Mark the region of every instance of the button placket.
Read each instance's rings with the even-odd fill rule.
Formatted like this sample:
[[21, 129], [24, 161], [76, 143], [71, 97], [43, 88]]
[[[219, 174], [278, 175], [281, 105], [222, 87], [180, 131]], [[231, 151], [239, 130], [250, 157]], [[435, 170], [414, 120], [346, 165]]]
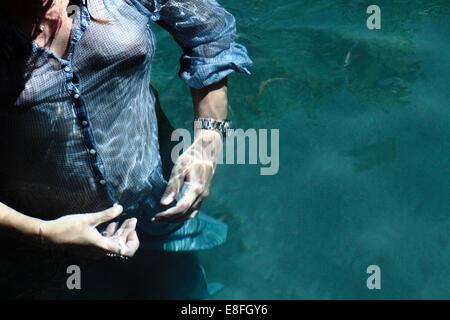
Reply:
[[[70, 65], [65, 65], [62, 70], [64, 71], [67, 83], [68, 88], [71, 93], [71, 96], [73, 100], [73, 106], [75, 110], [75, 114], [77, 118], [79, 124], [81, 124], [83, 137], [92, 166], [94, 172], [95, 178], [94, 180], [95, 182], [105, 188], [107, 183], [104, 177], [103, 170], [102, 171], [103, 166], [102, 162], [95, 147], [92, 130], [90, 129], [89, 122], [87, 118], [87, 112], [85, 108], [84, 104], [81, 98], [81, 94], [78, 87], [78, 80], [72, 69]], [[107, 189], [107, 192], [110, 196], [110, 193]]]

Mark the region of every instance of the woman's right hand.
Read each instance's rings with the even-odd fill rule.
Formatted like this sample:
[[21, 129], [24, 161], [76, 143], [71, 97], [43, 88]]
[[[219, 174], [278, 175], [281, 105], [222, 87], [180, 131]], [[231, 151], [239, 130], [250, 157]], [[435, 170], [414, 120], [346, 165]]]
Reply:
[[43, 242], [65, 249], [67, 249], [76, 254], [92, 258], [99, 258], [104, 257], [109, 253], [128, 257], [132, 257], [139, 247], [139, 242], [135, 228], [137, 222], [136, 218], [126, 219], [118, 229], [117, 223], [113, 222], [109, 224], [104, 232], [100, 233], [96, 227], [114, 219], [122, 213], [123, 209], [119, 204], [112, 207], [100, 212], [85, 214], [76, 214], [64, 216], [55, 220], [45, 221], [41, 226], [41, 234]]

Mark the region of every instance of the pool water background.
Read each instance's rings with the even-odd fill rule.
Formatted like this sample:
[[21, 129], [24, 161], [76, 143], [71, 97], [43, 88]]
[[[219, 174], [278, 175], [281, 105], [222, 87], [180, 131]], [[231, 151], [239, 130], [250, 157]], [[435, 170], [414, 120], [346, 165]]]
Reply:
[[[271, 0], [221, 0], [221, 4], [236, 16], [240, 42], [246, 45], [254, 62], [252, 76], [232, 75], [229, 82], [230, 114], [236, 128], [280, 128], [280, 167], [277, 176], [261, 176], [258, 165], [221, 165], [217, 170], [210, 196], [201, 209], [229, 224], [229, 240], [221, 247], [200, 254], [210, 280], [223, 282], [226, 288], [215, 297], [227, 299], [413, 299], [450, 299], [450, 123], [450, 0], [415, 1]], [[159, 91], [163, 109], [176, 127], [191, 128], [192, 106], [187, 86], [176, 76], [181, 51], [168, 34], [155, 25], [158, 41], [152, 83]], [[382, 30], [368, 30], [366, 8], [372, 4], [381, 6]], [[373, 264], [381, 267], [381, 290], [368, 290], [366, 268]]]

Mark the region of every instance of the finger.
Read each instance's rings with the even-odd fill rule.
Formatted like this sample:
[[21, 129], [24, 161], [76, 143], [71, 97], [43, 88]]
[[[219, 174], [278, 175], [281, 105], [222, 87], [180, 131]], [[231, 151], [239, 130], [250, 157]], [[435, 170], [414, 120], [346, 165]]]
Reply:
[[124, 221], [121, 226], [116, 232], [115, 235], [118, 239], [124, 243], [126, 243], [126, 241], [128, 237], [131, 232], [135, 231], [137, 220], [136, 218], [131, 218]]
[[185, 213], [168, 217], [169, 218], [164, 217], [154, 221], [154, 223], [165, 223], [176, 224], [181, 223], [187, 220], [192, 219], [196, 217], [198, 213], [198, 209], [191, 207]]
[[199, 212], [199, 210], [202, 204], [202, 200], [205, 198], [203, 197], [202, 196], [198, 198], [191, 208], [191, 212], [188, 218], [191, 219], [192, 219], [196, 218]]
[[140, 245], [140, 243], [136, 232], [134, 229], [128, 236], [127, 240], [124, 242], [116, 240], [113, 240], [113, 238], [103, 238], [104, 240], [99, 243], [99, 247], [103, 249], [105, 254], [110, 253], [120, 256], [133, 257]]
[[126, 254], [129, 256], [133, 256], [139, 248], [140, 244], [137, 234], [137, 233], [134, 229], [129, 235], [127, 239], [126, 246], [127, 249], [125, 253]]
[[189, 216], [188, 218], [191, 219], [197, 218], [196, 217], [198, 214], [199, 210], [193, 210], [193, 211]]
[[185, 220], [189, 219], [193, 219], [197, 216], [203, 200], [204, 199], [203, 192], [195, 201], [189, 209], [183, 214], [166, 217], [161, 217], [154, 220], [155, 223], [163, 222], [168, 223], [179, 223], [184, 221]]
[[156, 221], [164, 219], [171, 219], [180, 218], [180, 216], [186, 215], [187, 212], [192, 206], [200, 196], [202, 192], [199, 185], [190, 184], [184, 196], [180, 200], [175, 207], [170, 208], [162, 212], [157, 214], [153, 219], [153, 221]]
[[185, 213], [192, 205], [195, 201], [199, 195], [198, 193], [191, 191], [187, 191], [183, 197], [177, 204], [177, 205], [157, 214], [155, 217], [156, 219], [161, 218], [170, 218], [171, 216]]
[[200, 196], [199, 196], [192, 206], [192, 208], [196, 209], [200, 209], [203, 202], [204, 196], [202, 195]]
[[203, 197], [201, 196], [200, 195], [191, 207], [190, 207], [182, 217], [178, 218], [174, 217], [176, 218], [170, 220], [170, 223], [178, 223], [188, 219], [194, 219], [198, 214], [202, 203]]
[[90, 215], [89, 219], [90, 219], [92, 225], [97, 226], [104, 223], [114, 219], [118, 217], [123, 211], [123, 207], [120, 205], [114, 205], [114, 206], [106, 210], [91, 214]]
[[184, 169], [180, 167], [174, 167], [169, 180], [167, 186], [163, 195], [160, 202], [164, 205], [168, 205], [174, 201], [176, 196], [179, 192], [183, 183], [185, 178], [185, 174]]
[[107, 228], [102, 232], [102, 235], [106, 237], [111, 237], [116, 231], [118, 224], [117, 222], [113, 222], [109, 224], [108, 224]]
[[105, 252], [103, 253], [111, 253], [118, 254], [121, 250], [121, 246], [117, 240], [113, 238], [109, 237], [104, 237], [99, 234], [98, 233], [98, 237], [96, 237], [93, 241], [94, 245]]

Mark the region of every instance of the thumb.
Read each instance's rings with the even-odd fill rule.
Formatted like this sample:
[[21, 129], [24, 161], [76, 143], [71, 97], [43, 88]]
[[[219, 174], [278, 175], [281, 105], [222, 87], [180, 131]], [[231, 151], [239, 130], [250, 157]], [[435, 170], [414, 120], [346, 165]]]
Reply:
[[123, 208], [121, 205], [115, 204], [114, 206], [108, 209], [96, 213], [92, 213], [90, 219], [92, 225], [97, 226], [104, 223], [109, 221], [112, 220], [117, 217], [123, 212]]

